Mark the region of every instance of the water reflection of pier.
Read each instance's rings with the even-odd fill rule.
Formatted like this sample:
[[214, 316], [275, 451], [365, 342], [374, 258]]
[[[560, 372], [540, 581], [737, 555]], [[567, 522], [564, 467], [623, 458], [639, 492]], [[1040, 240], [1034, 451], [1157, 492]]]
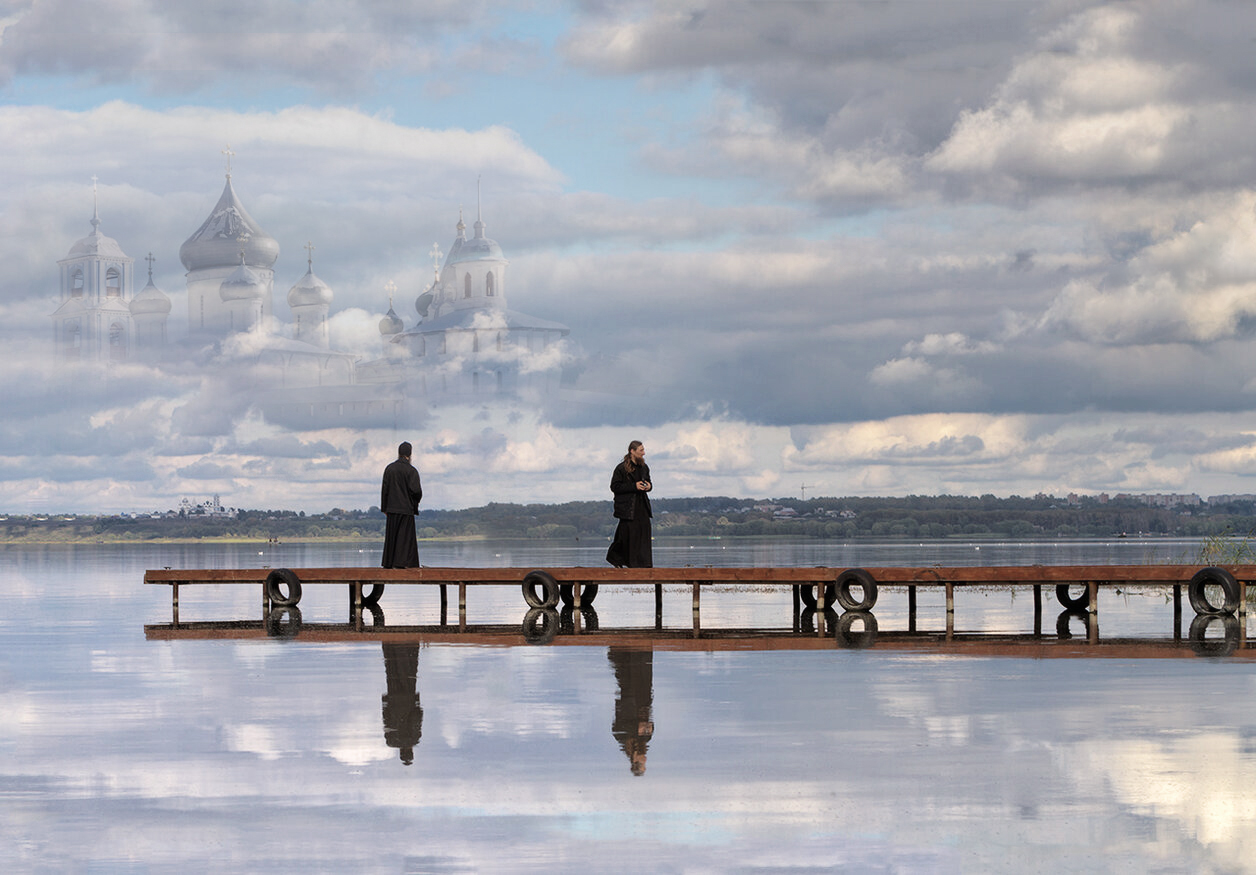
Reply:
[[397, 751], [402, 764], [412, 765], [421, 740], [424, 714], [419, 694], [419, 659], [422, 647], [447, 643], [500, 647], [604, 646], [617, 687], [610, 733], [627, 758], [633, 776], [645, 774], [648, 747], [656, 731], [653, 719], [653, 669], [655, 652], [682, 651], [853, 650], [974, 657], [1155, 659], [1205, 657], [1254, 658], [1237, 617], [1221, 615], [1197, 615], [1184, 636], [1178, 611], [1172, 635], [1161, 638], [1100, 638], [1094, 613], [1065, 609], [1056, 617], [1053, 630], [1016, 634], [957, 631], [951, 623], [943, 630], [919, 631], [913, 614], [907, 630], [881, 630], [872, 612], [797, 611], [791, 628], [676, 629], [656, 628], [603, 628], [594, 608], [532, 609], [520, 623], [473, 625], [388, 625], [379, 606], [344, 623], [304, 623], [297, 607], [276, 608], [265, 620], [145, 625], [146, 639], [158, 641], [197, 640], [281, 639], [294, 645], [378, 641], [382, 648], [386, 682], [381, 707], [384, 743]]
[[944, 629], [920, 630], [913, 612], [905, 630], [883, 630], [873, 612], [797, 610], [790, 627], [666, 628], [659, 621], [654, 628], [605, 628], [593, 608], [530, 609], [519, 623], [388, 625], [378, 604], [351, 617], [350, 623], [306, 623], [297, 606], [274, 608], [264, 620], [211, 621], [145, 625], [148, 640], [237, 640], [273, 638], [308, 643], [382, 642], [386, 645], [466, 644], [495, 647], [528, 646], [587, 646], [641, 650], [691, 651], [836, 650], [911, 651], [943, 654], [1039, 658], [1084, 657], [1152, 658], [1210, 656], [1256, 657], [1240, 619], [1231, 615], [1196, 615], [1184, 631], [1181, 611], [1175, 611], [1173, 625], [1164, 636], [1102, 638], [1096, 613], [1066, 608], [1055, 617], [1053, 627], [1044, 631], [1041, 612], [1036, 613], [1033, 632], [1008, 634], [956, 629], [951, 614]]

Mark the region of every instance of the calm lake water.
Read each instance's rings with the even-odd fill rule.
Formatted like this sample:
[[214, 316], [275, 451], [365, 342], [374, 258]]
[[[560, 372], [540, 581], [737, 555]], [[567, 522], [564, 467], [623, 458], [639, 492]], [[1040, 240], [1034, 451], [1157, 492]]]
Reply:
[[[1103, 592], [1096, 641], [1045, 592], [1038, 618], [1027, 590], [959, 592], [949, 647], [942, 594], [922, 589], [912, 618], [904, 590], [882, 589], [871, 634], [853, 642], [800, 629], [788, 590], [703, 593], [702, 630], [765, 628], [761, 642], [692, 644], [689, 589], [665, 587], [662, 621], [677, 640], [655, 645], [656, 599], [641, 588], [603, 588], [580, 629], [629, 636], [591, 645], [562, 633], [550, 643], [449, 643], [389, 628], [439, 624], [439, 597], [425, 588], [389, 588], [372, 637], [316, 635], [349, 620], [344, 587], [305, 587], [296, 637], [264, 635], [259, 591], [251, 587], [186, 587], [181, 591], [180, 622], [239, 621], [219, 638], [162, 639], [151, 631], [172, 623], [169, 588], [141, 584], [145, 568], [373, 566], [377, 551], [339, 545], [0, 548], [0, 691], [0, 871], [9, 872], [895, 872], [1236, 872], [1256, 868], [1256, 672], [1243, 647], [1225, 657], [1199, 658], [1187, 642], [1188, 604], [1178, 629], [1165, 591]], [[995, 565], [1190, 562], [1198, 546], [1188, 541], [866, 543], [705, 541], [655, 543], [656, 565]], [[600, 565], [606, 543], [422, 543], [425, 565], [526, 566]], [[517, 587], [487, 587], [468, 594], [467, 622], [488, 629], [519, 630], [526, 610]], [[458, 624], [455, 589], [448, 618]]]

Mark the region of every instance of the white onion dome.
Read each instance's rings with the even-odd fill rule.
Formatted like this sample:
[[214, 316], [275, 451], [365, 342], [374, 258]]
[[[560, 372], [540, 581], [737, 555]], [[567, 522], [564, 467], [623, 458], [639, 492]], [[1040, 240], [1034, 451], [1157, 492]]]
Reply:
[[305, 275], [288, 292], [287, 300], [290, 307], [313, 305], [330, 305], [333, 297], [332, 289], [323, 281], [313, 274], [311, 266]]
[[264, 269], [271, 269], [279, 254], [279, 244], [263, 231], [247, 212], [233, 190], [229, 174], [223, 193], [206, 221], [180, 248], [180, 259], [187, 271], [233, 265], [242, 247], [248, 263]]
[[265, 294], [265, 285], [259, 276], [244, 263], [243, 255], [237, 269], [221, 284], [220, 291], [221, 299], [225, 302], [252, 299], [262, 299]]
[[127, 257], [116, 240], [102, 234], [99, 229], [100, 221], [97, 215], [94, 215], [91, 222], [93, 229], [91, 234], [77, 241], [72, 247], [67, 257], [94, 256], [123, 259]]
[[140, 292], [135, 295], [129, 305], [130, 312], [133, 316], [150, 315], [168, 315], [172, 308], [171, 302], [168, 296], [153, 284], [151, 273], [147, 284]]
[[400, 333], [404, 330], [404, 326], [403, 322], [396, 314], [391, 304], [388, 313], [379, 321], [379, 333], [383, 336], [388, 336]]
[[465, 226], [460, 215], [457, 227], [457, 235], [446, 262], [446, 266], [468, 261], [506, 261], [500, 245], [496, 241], [486, 237], [484, 233], [486, 227], [484, 222], [478, 217], [474, 225], [474, 236], [468, 240], [465, 236]]

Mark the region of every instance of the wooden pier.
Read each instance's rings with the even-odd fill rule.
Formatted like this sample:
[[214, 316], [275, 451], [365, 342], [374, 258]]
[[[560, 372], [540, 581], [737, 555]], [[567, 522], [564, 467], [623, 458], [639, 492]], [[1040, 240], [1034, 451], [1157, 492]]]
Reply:
[[1172, 589], [1175, 616], [1180, 617], [1183, 587], [1197, 616], [1246, 617], [1246, 589], [1256, 581], [1256, 566], [1138, 565], [1030, 566], [836, 568], [832, 567], [679, 567], [655, 568], [563, 567], [543, 568], [424, 567], [408, 569], [385, 569], [368, 567], [261, 569], [148, 570], [143, 582], [171, 587], [173, 627], [179, 627], [180, 588], [196, 585], [239, 585], [259, 588], [264, 618], [277, 608], [296, 608], [306, 585], [348, 586], [350, 620], [378, 606], [385, 587], [439, 586], [442, 622], [447, 613], [447, 587], [457, 586], [459, 627], [465, 630], [468, 590], [484, 586], [520, 586], [527, 607], [543, 611], [556, 609], [559, 603], [576, 610], [592, 606], [600, 585], [654, 585], [656, 614], [661, 617], [663, 585], [686, 585], [691, 591], [694, 632], [698, 630], [702, 590], [776, 587], [792, 589], [796, 615], [800, 602], [823, 620], [836, 606], [849, 615], [871, 615], [882, 587], [906, 590], [909, 616], [915, 617], [917, 590], [923, 587], [944, 590], [948, 629], [954, 629], [955, 591], [962, 588], [1033, 588], [1036, 626], [1040, 625], [1043, 586], [1053, 586], [1062, 608], [1097, 618], [1099, 591], [1152, 587]]
[[[577, 620], [547, 630], [526, 624], [479, 624], [460, 628], [448, 625], [378, 625], [371, 623], [292, 623], [290, 617], [283, 621], [235, 621], [145, 625], [145, 637], [151, 641], [258, 641], [277, 638], [315, 644], [374, 643], [421, 646], [451, 644], [490, 647], [545, 646], [577, 646], [657, 652], [744, 652], [860, 649], [890, 652], [987, 658], [1002, 657], [1039, 659], [1072, 658], [1160, 659], [1204, 657], [1230, 657], [1247, 661], [1256, 659], [1256, 648], [1250, 647], [1234, 616], [1197, 617], [1186, 635], [1176, 626], [1172, 636], [1100, 638], [1087, 621], [1085, 635], [1074, 636], [1066, 623], [1058, 623], [1054, 631], [1012, 634], [965, 631], [881, 631], [874, 620], [851, 629], [834, 622], [830, 634], [818, 635], [803, 623], [797, 628], [725, 628], [694, 633], [687, 629], [591, 628]], [[1210, 626], [1220, 627], [1217, 637]]]

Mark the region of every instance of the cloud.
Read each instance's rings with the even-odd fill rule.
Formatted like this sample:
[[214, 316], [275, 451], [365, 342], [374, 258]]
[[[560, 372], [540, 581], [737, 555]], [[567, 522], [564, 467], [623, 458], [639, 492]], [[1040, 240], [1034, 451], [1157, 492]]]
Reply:
[[[470, 28], [483, 14], [485, 7], [475, 2], [433, 2], [417, 5], [350, 2], [312, 5], [291, 0], [265, 0], [245, 6], [234, 3], [204, 4], [154, 3], [143, 0], [109, 0], [86, 7], [68, 0], [15, 3], [0, 32], [0, 71], [4, 76], [69, 75], [82, 77], [93, 83], [141, 82], [155, 92], [197, 92], [222, 82], [260, 77], [341, 94], [370, 85], [371, 77], [384, 71], [419, 72], [437, 66], [444, 53], [440, 45], [451, 29]], [[467, 63], [475, 56], [461, 51], [458, 58]], [[66, 51], [66, 40], [75, 38], [73, 51]]]
[[[1208, 66], [1223, 68], [1234, 59], [1182, 56], [1178, 48], [1192, 45], [1190, 37], [1174, 42], [1174, 50], [1164, 51], [1166, 32], [1182, 24], [1190, 31], [1200, 30], [1200, 22], [1188, 24], [1165, 6], [1138, 3], [1104, 5], [1078, 13], [1044, 38], [1037, 50], [1018, 60], [987, 106], [961, 112], [950, 136], [925, 162], [930, 171], [963, 177], [974, 186], [1008, 185], [1015, 189], [1080, 183], [1122, 187], [1155, 183], [1183, 186], [1232, 184], [1245, 173], [1229, 153], [1234, 142], [1251, 136], [1247, 108], [1252, 95], [1208, 89]], [[1200, 17], [1206, 28], [1216, 9]]]

